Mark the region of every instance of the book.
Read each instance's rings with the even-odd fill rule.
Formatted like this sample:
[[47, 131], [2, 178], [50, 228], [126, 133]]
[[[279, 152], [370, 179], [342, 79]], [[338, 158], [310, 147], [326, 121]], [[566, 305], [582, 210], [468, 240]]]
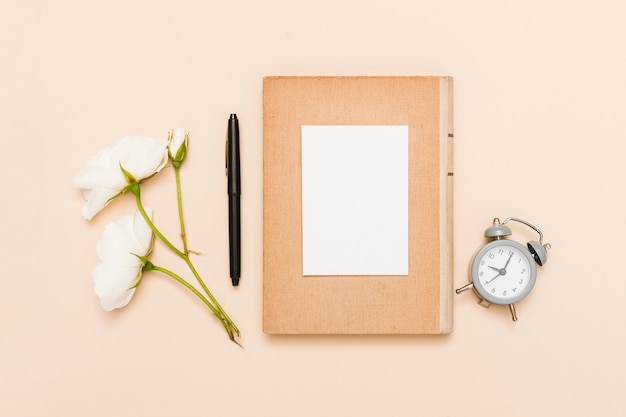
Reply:
[[452, 331], [453, 244], [452, 239], [453, 179], [452, 78], [435, 76], [358, 76], [352, 77], [270, 76], [263, 81], [263, 331], [270, 334], [444, 334]]

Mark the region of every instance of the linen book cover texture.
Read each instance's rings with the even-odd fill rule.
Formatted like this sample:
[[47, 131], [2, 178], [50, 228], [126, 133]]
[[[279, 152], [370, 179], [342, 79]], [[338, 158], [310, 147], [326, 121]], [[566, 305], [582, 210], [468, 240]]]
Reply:
[[[453, 144], [452, 121], [452, 78], [432, 76], [386, 77], [285, 77], [264, 77], [263, 87], [263, 331], [272, 334], [432, 334], [449, 333], [452, 329], [452, 297], [453, 291], [452, 250]], [[408, 275], [303, 275], [303, 187], [302, 156], [303, 126], [403, 126], [408, 128], [407, 154], [408, 160]], [[333, 165], [326, 168], [332, 175]]]

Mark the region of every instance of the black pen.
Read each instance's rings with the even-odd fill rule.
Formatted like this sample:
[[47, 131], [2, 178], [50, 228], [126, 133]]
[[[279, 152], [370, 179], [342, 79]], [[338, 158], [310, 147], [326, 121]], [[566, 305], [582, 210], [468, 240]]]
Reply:
[[230, 275], [233, 286], [238, 286], [241, 273], [241, 236], [240, 221], [241, 217], [240, 208], [240, 196], [241, 192], [240, 171], [239, 132], [238, 120], [236, 114], [231, 114], [228, 122], [226, 159], [227, 190], [229, 201], [229, 245]]

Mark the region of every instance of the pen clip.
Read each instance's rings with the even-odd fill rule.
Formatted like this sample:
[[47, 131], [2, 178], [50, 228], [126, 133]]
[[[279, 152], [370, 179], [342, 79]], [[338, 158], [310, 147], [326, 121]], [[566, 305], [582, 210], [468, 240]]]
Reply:
[[228, 135], [227, 135], [225, 143], [225, 174], [228, 178]]

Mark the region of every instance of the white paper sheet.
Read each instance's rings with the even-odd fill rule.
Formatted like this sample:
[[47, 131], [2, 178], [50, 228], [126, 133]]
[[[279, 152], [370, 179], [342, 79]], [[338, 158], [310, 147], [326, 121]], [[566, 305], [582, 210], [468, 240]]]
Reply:
[[408, 126], [302, 126], [302, 209], [303, 231], [303, 275], [408, 275]]

